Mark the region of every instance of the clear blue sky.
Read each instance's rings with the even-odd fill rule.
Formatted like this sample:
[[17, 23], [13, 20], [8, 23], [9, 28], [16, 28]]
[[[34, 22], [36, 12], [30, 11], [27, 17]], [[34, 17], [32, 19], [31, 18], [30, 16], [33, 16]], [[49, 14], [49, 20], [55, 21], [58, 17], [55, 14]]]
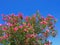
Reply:
[[24, 16], [33, 14], [37, 11], [35, 10], [40, 10], [40, 13], [44, 16], [48, 16], [46, 15], [50, 13], [51, 14], [58, 20], [56, 24], [56, 28], [58, 32], [58, 33], [56, 37], [57, 38], [51, 38], [52, 42], [53, 40], [53, 45], [60, 45], [60, 0], [0, 0], [0, 23], [3, 23], [2, 19], [1, 14], [9, 14], [13, 13], [18, 14], [16, 13], [21, 12], [25, 15]]

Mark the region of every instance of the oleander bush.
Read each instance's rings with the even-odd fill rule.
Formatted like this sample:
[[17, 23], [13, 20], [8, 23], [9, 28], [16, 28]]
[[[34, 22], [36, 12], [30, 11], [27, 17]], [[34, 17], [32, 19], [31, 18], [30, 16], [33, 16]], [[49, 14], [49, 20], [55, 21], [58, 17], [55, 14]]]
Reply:
[[0, 43], [4, 45], [52, 45], [52, 42], [48, 40], [48, 37], [52, 37], [50, 36], [55, 37], [56, 36], [56, 32], [55, 27], [56, 20], [52, 15], [48, 14], [49, 15], [45, 18], [39, 14], [39, 12], [37, 12], [37, 13], [32, 15], [33, 16], [29, 16], [23, 17], [23, 15], [24, 14], [20, 13], [17, 15], [14, 14], [6, 15], [3, 14], [3, 22], [4, 20], [5, 24], [0, 24]]

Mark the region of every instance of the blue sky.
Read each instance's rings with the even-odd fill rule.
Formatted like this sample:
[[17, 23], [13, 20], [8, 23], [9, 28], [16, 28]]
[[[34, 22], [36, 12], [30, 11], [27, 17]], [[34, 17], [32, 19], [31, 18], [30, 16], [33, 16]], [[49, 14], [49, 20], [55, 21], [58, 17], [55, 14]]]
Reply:
[[58, 20], [56, 24], [56, 28], [58, 32], [56, 37], [55, 38], [51, 38], [51, 39], [53, 43], [53, 45], [60, 45], [60, 0], [0, 0], [0, 23], [3, 23], [2, 19], [1, 14], [13, 14], [11, 13], [19, 14], [17, 13], [21, 12], [25, 15], [23, 16], [29, 15], [29, 17], [32, 13], [33, 14], [38, 10], [39, 10], [41, 15], [44, 16], [48, 16], [46, 15], [50, 13], [51, 14]]

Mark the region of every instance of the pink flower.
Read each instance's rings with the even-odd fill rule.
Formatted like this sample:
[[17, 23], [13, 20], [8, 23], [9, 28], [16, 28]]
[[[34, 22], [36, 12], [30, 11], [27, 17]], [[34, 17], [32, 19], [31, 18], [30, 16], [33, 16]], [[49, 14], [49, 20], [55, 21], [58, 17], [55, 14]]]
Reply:
[[49, 35], [47, 34], [49, 33], [45, 32], [42, 34], [46, 37]]
[[30, 34], [26, 34], [26, 38], [30, 38]]
[[3, 36], [3, 39], [7, 39], [8, 37], [7, 33], [6, 35]]
[[6, 20], [6, 17], [3, 17], [3, 20]]
[[12, 30], [17, 31], [18, 29], [18, 27], [16, 27]]
[[0, 24], [1, 27], [3, 25], [1, 24]]
[[7, 29], [7, 27], [2, 28], [3, 31], [6, 31]]
[[50, 14], [47, 15], [51, 18], [55, 18]]
[[29, 38], [34, 38], [38, 35], [34, 34], [27, 34], [26, 37]]
[[22, 19], [23, 18], [22, 13], [20, 13], [17, 15], [19, 16], [17, 17]]
[[9, 26], [13, 26], [13, 24], [9, 23], [6, 24]]
[[35, 34], [31, 34], [30, 37], [31, 38], [35, 38], [37, 36]]
[[0, 37], [0, 41], [4, 40], [2, 39], [4, 38]]
[[47, 29], [46, 32], [47, 32], [51, 31]]
[[32, 16], [36, 18], [36, 14], [35, 14]]
[[12, 19], [9, 15], [8, 18], [10, 21]]
[[30, 25], [30, 29], [33, 29], [32, 25], [31, 27]]
[[53, 29], [54, 28], [53, 24], [52, 26], [49, 26], [49, 29]]
[[25, 27], [24, 32], [28, 32], [28, 31]]
[[22, 29], [23, 27], [23, 25], [21, 25], [18, 27]]
[[45, 43], [44, 45], [49, 45]]
[[25, 20], [26, 20], [27, 23], [29, 21], [29, 17], [27, 16]]
[[29, 22], [28, 24], [29, 28], [31, 25]]
[[44, 20], [44, 17], [42, 15], [41, 19]]
[[55, 31], [53, 29], [52, 34], [55, 34]]
[[39, 23], [41, 24], [45, 24], [46, 26], [47, 22], [46, 21], [42, 21], [42, 22]]
[[12, 12], [11, 16], [15, 16], [14, 12], [13, 14]]
[[23, 26], [26, 26], [26, 23], [23, 23]]
[[49, 19], [50, 18], [45, 18], [45, 21], [48, 21]]
[[51, 45], [51, 41], [50, 43], [49, 41], [44, 44], [45, 45]]

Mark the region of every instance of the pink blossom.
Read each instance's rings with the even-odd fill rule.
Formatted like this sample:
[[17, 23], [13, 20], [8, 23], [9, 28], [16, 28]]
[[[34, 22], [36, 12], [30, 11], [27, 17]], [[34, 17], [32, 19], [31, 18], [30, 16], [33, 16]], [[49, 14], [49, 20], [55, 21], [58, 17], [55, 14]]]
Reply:
[[51, 42], [48, 41], [48, 42], [43, 45], [51, 45]]
[[48, 44], [43, 44], [46, 45]]
[[26, 38], [30, 38], [30, 34], [26, 34]]
[[22, 13], [19, 13], [18, 16], [18, 18], [23, 18]]
[[30, 37], [31, 38], [33, 38], [37, 36], [35, 34], [31, 34]]
[[12, 30], [17, 31], [18, 29], [18, 27], [16, 27]]
[[12, 15], [11, 13], [11, 16], [15, 16], [14, 12]]
[[48, 14], [49, 17], [54, 18], [51, 14]]
[[48, 27], [50, 28], [48, 29], [53, 29], [55, 27], [52, 25]]
[[47, 32], [44, 32], [43, 34], [46, 38], [48, 36]]
[[51, 29], [51, 26], [48, 28]]
[[2, 39], [4, 38], [0, 37], [0, 41], [4, 40]]
[[52, 31], [52, 34], [56, 33], [54, 32], [56, 31]]
[[9, 26], [13, 26], [13, 24], [9, 23], [6, 24]]
[[2, 28], [3, 31], [6, 31], [7, 29], [7, 27]]
[[6, 17], [3, 17], [3, 20], [6, 20]]
[[29, 28], [31, 25], [29, 22], [28, 24]]
[[35, 14], [32, 16], [36, 18], [36, 14]]
[[3, 25], [1, 24], [0, 24], [1, 27]]
[[33, 29], [32, 25], [31, 27], [30, 25], [30, 29]]
[[51, 31], [47, 29], [46, 32], [47, 32]]
[[23, 27], [23, 25], [21, 25], [18, 27], [22, 29]]
[[7, 39], [8, 37], [7, 33], [6, 35], [3, 36], [3, 39]]
[[41, 19], [44, 20], [44, 17], [42, 15]]
[[26, 26], [26, 23], [23, 23], [23, 26]]
[[27, 23], [29, 19], [28, 15], [25, 20], [26, 20]]
[[12, 17], [8, 16], [8, 19], [11, 20], [11, 18]]
[[24, 32], [28, 32], [28, 31], [25, 27]]
[[46, 26], [47, 22], [46, 21], [42, 21], [42, 22], [39, 23], [41, 24], [45, 24]]
[[48, 21], [49, 19], [50, 18], [45, 18], [45, 21]]

